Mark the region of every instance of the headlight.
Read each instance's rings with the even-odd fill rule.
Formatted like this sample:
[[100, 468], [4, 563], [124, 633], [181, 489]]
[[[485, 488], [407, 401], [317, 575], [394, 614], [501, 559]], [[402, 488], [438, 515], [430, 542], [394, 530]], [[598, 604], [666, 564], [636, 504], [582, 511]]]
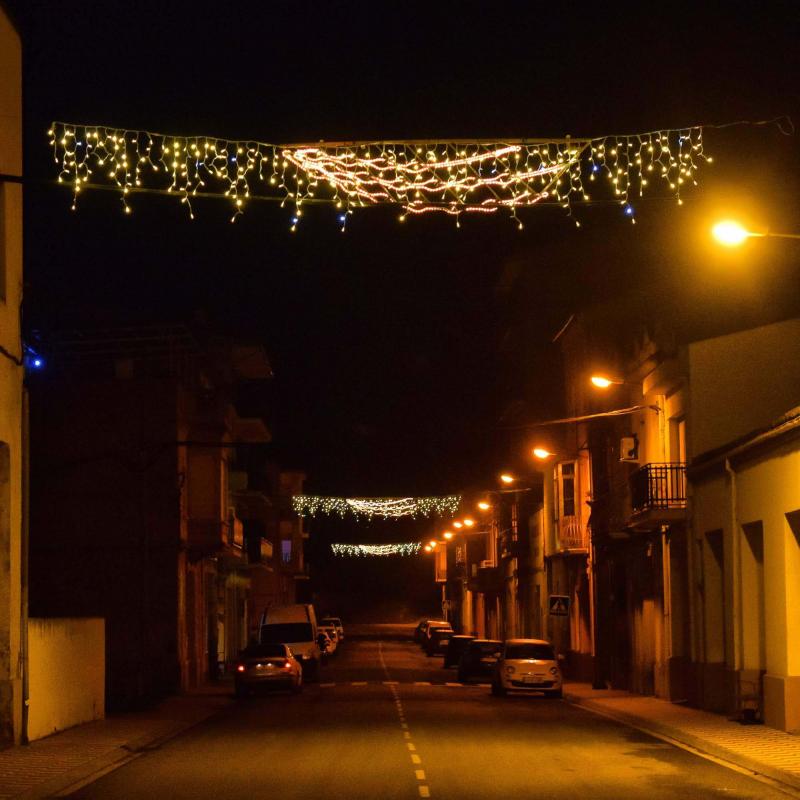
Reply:
[[559, 671], [557, 667], [556, 668], [555, 666], [550, 668], [550, 673], [555, 676], [556, 675], [557, 675]]
[[514, 666], [510, 665], [505, 667], [505, 670], [507, 674], [514, 674], [516, 670]]

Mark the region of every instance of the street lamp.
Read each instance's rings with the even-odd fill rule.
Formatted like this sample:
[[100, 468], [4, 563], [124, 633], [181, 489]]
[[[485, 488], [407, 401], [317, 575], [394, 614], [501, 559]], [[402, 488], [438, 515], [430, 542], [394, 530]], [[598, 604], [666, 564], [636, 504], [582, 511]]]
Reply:
[[597, 388], [606, 389], [613, 385], [623, 385], [625, 381], [618, 378], [612, 378], [601, 375], [593, 375], [590, 379], [591, 384]]
[[487, 511], [491, 509], [491, 504], [486, 501], [482, 501], [478, 502], [477, 507], [482, 511]]
[[448, 540], [452, 539], [454, 535], [452, 531], [445, 531], [443, 534], [444, 539]]
[[499, 476], [501, 482], [506, 485], [511, 485], [515, 481], [515, 477], [507, 473], [504, 473]]
[[736, 247], [740, 245], [749, 238], [777, 238], [800, 239], [800, 234], [796, 234], [776, 233], [768, 231], [762, 233], [749, 231], [736, 221], [730, 220], [726, 220], [716, 223], [711, 230], [712, 234], [719, 243], [727, 247]]
[[539, 460], [545, 460], [555, 455], [555, 453], [548, 451], [545, 447], [537, 446], [532, 450], [532, 454]]

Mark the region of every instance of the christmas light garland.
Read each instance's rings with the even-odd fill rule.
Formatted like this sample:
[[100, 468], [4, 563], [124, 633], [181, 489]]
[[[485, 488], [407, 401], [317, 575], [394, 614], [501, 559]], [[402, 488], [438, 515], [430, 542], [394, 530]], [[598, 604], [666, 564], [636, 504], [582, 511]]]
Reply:
[[386, 204], [399, 205], [401, 222], [409, 215], [441, 212], [459, 218], [464, 213], [493, 213], [505, 209], [521, 226], [516, 211], [540, 204], [559, 204], [569, 212], [573, 203], [590, 201], [589, 188], [597, 178], [606, 177], [608, 185], [602, 196], [620, 204], [633, 221], [632, 198], [640, 196], [651, 180], [659, 179], [678, 203], [683, 185], [696, 183], [695, 175], [701, 160], [711, 161], [703, 152], [703, 132], [700, 126], [630, 135], [556, 139], [362, 142], [275, 145], [261, 142], [201, 136], [178, 136], [93, 125], [54, 122], [48, 132], [60, 181], [73, 187], [73, 210], [81, 190], [110, 187], [119, 191], [125, 212], [131, 212], [130, 196], [137, 192], [160, 192], [178, 196], [193, 218], [192, 200], [199, 196], [220, 196], [232, 202], [234, 222], [250, 199], [275, 200], [292, 206], [291, 230], [296, 230], [307, 203], [331, 203], [338, 211], [342, 230], [354, 208]]
[[337, 543], [331, 544], [331, 548], [334, 554], [338, 556], [363, 557], [370, 556], [391, 556], [395, 555], [406, 556], [411, 556], [419, 553], [421, 546], [421, 542], [407, 542], [403, 543], [386, 544], [378, 545], [348, 544]]
[[300, 516], [313, 516], [317, 514], [338, 514], [342, 517], [349, 513], [370, 519], [374, 517], [393, 518], [456, 514], [460, 501], [460, 496], [454, 496], [391, 498], [346, 498], [297, 495], [292, 498], [293, 509]]

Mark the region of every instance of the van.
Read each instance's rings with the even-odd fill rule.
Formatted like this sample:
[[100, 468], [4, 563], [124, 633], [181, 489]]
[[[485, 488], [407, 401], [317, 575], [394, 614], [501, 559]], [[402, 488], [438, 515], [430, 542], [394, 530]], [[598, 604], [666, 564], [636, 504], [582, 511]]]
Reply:
[[289, 605], [268, 607], [262, 615], [258, 640], [260, 644], [286, 644], [302, 666], [304, 681], [314, 680], [318, 679], [321, 653], [317, 640], [317, 627], [314, 607], [310, 604], [295, 604]]

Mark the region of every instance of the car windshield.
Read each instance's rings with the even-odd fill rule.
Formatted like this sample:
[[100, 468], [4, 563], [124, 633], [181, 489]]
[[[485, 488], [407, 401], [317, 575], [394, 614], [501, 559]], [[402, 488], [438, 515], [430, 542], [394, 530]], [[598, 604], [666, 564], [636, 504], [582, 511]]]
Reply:
[[286, 657], [286, 652], [287, 648], [282, 644], [262, 644], [260, 645], [252, 645], [246, 648], [242, 653], [242, 657], [249, 658], [276, 657]]
[[497, 654], [499, 654], [502, 649], [500, 642], [484, 642], [486, 643], [474, 644], [471, 648], [473, 651], [485, 656], [491, 656]]
[[261, 643], [290, 643], [308, 641], [313, 640], [312, 629], [310, 623], [277, 623], [275, 624], [268, 624], [261, 627]]
[[554, 660], [555, 656], [552, 646], [548, 644], [537, 644], [530, 643], [526, 644], [511, 644], [506, 646], [505, 659], [524, 659], [547, 660]]

